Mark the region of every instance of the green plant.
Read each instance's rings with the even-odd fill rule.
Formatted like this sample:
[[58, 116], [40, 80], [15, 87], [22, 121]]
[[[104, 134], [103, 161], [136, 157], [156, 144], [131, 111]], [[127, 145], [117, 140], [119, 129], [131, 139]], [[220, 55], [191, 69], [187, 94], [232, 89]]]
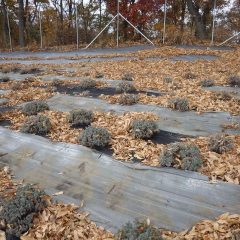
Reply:
[[4, 223], [6, 229], [5, 230], [7, 234], [13, 237], [20, 237], [24, 233], [28, 231], [32, 224], [35, 214], [44, 209], [47, 205], [46, 201], [42, 198], [45, 194], [42, 190], [37, 189], [30, 185], [25, 185], [27, 186], [22, 186], [17, 188], [16, 194], [12, 199], [7, 201], [3, 203], [3, 206], [1, 211], [0, 218]]
[[172, 108], [183, 112], [184, 111], [188, 111], [189, 109], [189, 104], [187, 99], [185, 98], [173, 98], [175, 99], [170, 99], [168, 103], [168, 106]]
[[92, 79], [88, 78], [85, 79], [80, 81], [78, 86], [82, 89], [84, 89], [95, 88], [96, 86], [96, 81]]
[[6, 82], [10, 81], [10, 78], [6, 76], [0, 78], [0, 82]]
[[210, 137], [208, 144], [209, 150], [217, 153], [221, 154], [230, 150], [233, 149], [234, 145], [233, 140], [231, 138], [224, 135], [221, 135], [220, 134]]
[[21, 68], [17, 67], [14, 67], [10, 70], [12, 70], [12, 72], [16, 73], [21, 71]]
[[138, 97], [137, 95], [131, 94], [121, 94], [118, 100], [118, 103], [124, 105], [132, 105], [137, 103], [139, 98]]
[[10, 73], [11, 72], [11, 68], [4, 68], [0, 71], [3, 73]]
[[173, 78], [171, 77], [167, 77], [169, 76], [165, 77], [164, 76], [163, 81], [166, 83], [172, 83], [173, 82]]
[[134, 120], [131, 127], [133, 134], [135, 138], [146, 139], [151, 138], [157, 131], [158, 133], [158, 127], [155, 121], [145, 120]]
[[69, 115], [69, 122], [73, 124], [71, 125], [74, 127], [82, 127], [90, 125], [93, 120], [93, 113], [92, 111], [88, 111], [83, 109], [78, 109], [80, 110], [72, 110]]
[[55, 78], [55, 79], [52, 80], [50, 84], [52, 86], [56, 87], [61, 85], [61, 80]]
[[135, 220], [133, 223], [129, 222], [124, 225], [118, 232], [115, 237], [116, 240], [163, 240], [160, 231], [146, 220], [145, 221], [141, 221]]
[[133, 81], [134, 79], [133, 78], [133, 74], [129, 73], [125, 73], [122, 78], [122, 80], [127, 81]]
[[20, 70], [20, 74], [37, 74], [41, 72], [41, 70], [37, 68], [32, 68], [28, 69], [24, 69]]
[[198, 76], [190, 72], [187, 73], [183, 76], [187, 79], [196, 79], [197, 77]]
[[99, 72], [97, 72], [95, 76], [95, 78], [103, 78], [104, 76], [105, 75]]
[[48, 117], [47, 117], [43, 115], [38, 115], [36, 116], [32, 116], [27, 120], [25, 124], [24, 123], [21, 129], [21, 132], [25, 133], [29, 133], [39, 135], [45, 135], [50, 131], [51, 127], [51, 123]]
[[230, 101], [233, 97], [232, 96], [229, 92], [224, 91], [220, 91], [222, 92], [215, 93], [215, 97], [220, 100], [226, 101]]
[[180, 168], [186, 170], [193, 171], [197, 171], [201, 166], [203, 164], [199, 148], [195, 145], [194, 144], [178, 143], [173, 143], [168, 145], [167, 145], [160, 155], [160, 165], [163, 167], [172, 167], [180, 164]]
[[90, 95], [90, 91], [89, 90], [85, 90], [83, 91], [78, 95], [85, 97], [91, 96]]
[[25, 104], [22, 110], [22, 112], [26, 115], [30, 116], [31, 115], [35, 115], [40, 112], [42, 112], [46, 110], [49, 110], [49, 107], [47, 103], [40, 101], [35, 101], [37, 102], [32, 102]]
[[103, 128], [97, 128], [89, 126], [85, 130], [84, 129], [80, 135], [79, 140], [82, 145], [93, 148], [101, 148], [105, 147], [109, 144], [111, 137], [111, 136], [107, 129]]
[[205, 79], [207, 80], [202, 80], [200, 83], [201, 86], [204, 87], [210, 87], [215, 85], [215, 82], [214, 81], [210, 79]]
[[128, 83], [124, 82], [120, 82], [116, 87], [116, 92], [123, 93], [127, 93], [136, 91], [136, 89], [133, 85], [133, 84]]
[[19, 80], [18, 82], [14, 82], [11, 88], [11, 89], [15, 91], [15, 90], [19, 90], [22, 89], [23, 85]]
[[229, 85], [235, 87], [235, 86], [240, 87], [240, 77], [235, 75], [236, 76], [230, 76], [228, 79], [228, 81]]

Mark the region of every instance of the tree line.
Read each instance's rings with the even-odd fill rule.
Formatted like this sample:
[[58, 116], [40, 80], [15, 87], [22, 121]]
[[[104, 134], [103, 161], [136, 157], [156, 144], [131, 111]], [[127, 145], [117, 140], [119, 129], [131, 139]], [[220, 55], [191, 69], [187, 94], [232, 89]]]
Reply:
[[[97, 34], [112, 18], [117, 12], [117, 0], [14, 0], [1, 0], [0, 17], [0, 48], [9, 47], [10, 37], [13, 45], [21, 47], [39, 45], [42, 36], [44, 47], [71, 44], [76, 44], [76, 33], [78, 29], [79, 37], [79, 42], [83, 44], [90, 42]], [[164, 10], [167, 9], [166, 24], [166, 40], [172, 43], [181, 43], [192, 40], [207, 40], [211, 38], [213, 19], [214, 16], [216, 21], [215, 40], [222, 40], [228, 36], [240, 31], [240, 0], [166, 0], [119, 0], [119, 8], [121, 13], [141, 31], [150, 38], [160, 42], [163, 34]], [[120, 41], [139, 41], [141, 36], [128, 25], [127, 21], [121, 20], [119, 25], [120, 31]], [[98, 42], [103, 45], [115, 38], [116, 28], [115, 22], [107, 28]]]

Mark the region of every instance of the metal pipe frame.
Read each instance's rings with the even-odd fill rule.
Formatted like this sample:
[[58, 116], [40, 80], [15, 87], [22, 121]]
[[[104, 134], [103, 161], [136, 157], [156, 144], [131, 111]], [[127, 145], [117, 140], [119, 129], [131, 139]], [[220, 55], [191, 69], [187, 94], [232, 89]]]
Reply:
[[8, 30], [9, 39], [10, 51], [12, 52], [13, 51], [12, 44], [11, 31], [9, 18], [8, 9], [6, 9], [7, 11], [6, 10], [7, 14], [7, 18]]
[[220, 44], [216, 46], [221, 46], [232, 39], [238, 36], [239, 34], [240, 36], [240, 32], [238, 32], [238, 33], [232, 36]]
[[131, 26], [140, 34], [150, 43], [153, 45], [155, 44], [148, 38], [139, 30], [128, 20], [123, 16], [120, 12], [119, 0], [118, 0], [117, 5], [117, 13], [111, 20], [101, 31], [88, 45], [83, 49], [85, 49], [89, 48], [102, 33], [117, 17], [117, 47], [119, 47], [119, 17], [123, 18], [127, 23]]

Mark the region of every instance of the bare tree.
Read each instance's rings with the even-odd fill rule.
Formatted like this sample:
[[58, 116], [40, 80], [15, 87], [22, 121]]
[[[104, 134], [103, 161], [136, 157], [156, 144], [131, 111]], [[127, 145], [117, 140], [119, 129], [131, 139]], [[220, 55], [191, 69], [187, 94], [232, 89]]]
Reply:
[[202, 17], [199, 11], [200, 9], [199, 4], [195, 2], [192, 0], [187, 0], [187, 3], [188, 9], [190, 13], [194, 20], [196, 28], [196, 34], [199, 39], [204, 39], [206, 38], [206, 34], [205, 27], [203, 22]]
[[24, 47], [25, 43], [24, 38], [24, 4], [23, 0], [18, 0], [19, 7], [18, 12], [19, 28], [19, 41], [20, 47]]
[[7, 12], [5, 0], [1, 0], [1, 10], [3, 14], [3, 25], [2, 23], [3, 30], [2, 28], [3, 32], [3, 39], [6, 46], [7, 44], [8, 29], [7, 18]]

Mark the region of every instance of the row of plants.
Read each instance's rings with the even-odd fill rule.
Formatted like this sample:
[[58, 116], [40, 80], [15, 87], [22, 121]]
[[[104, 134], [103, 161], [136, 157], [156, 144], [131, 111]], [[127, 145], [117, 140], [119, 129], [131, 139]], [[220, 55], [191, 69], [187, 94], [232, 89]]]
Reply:
[[[72, 128], [83, 128], [78, 138], [78, 142], [82, 145], [92, 148], [99, 149], [107, 148], [111, 143], [111, 135], [107, 128], [95, 127], [91, 126], [94, 120], [94, 113], [91, 111], [81, 109], [77, 110], [74, 110], [70, 112], [67, 119]], [[165, 146], [159, 158], [160, 167], [177, 167], [185, 170], [196, 171], [202, 166], [203, 162], [200, 151], [197, 145], [181, 142], [177, 142]], [[51, 120], [46, 116], [38, 113], [49, 109], [48, 105], [43, 102], [33, 102], [25, 105], [22, 110], [25, 115], [30, 116], [21, 129], [22, 132], [40, 135], [45, 135], [49, 133], [51, 129]], [[156, 121], [136, 119], [130, 125], [129, 132], [134, 138], [146, 140], [151, 139], [156, 134], [160, 132]], [[232, 139], [222, 134], [210, 137], [208, 143], [209, 151], [215, 152], [221, 154], [234, 148], [234, 143]]]
[[125, 240], [170, 240], [174, 239], [182, 240], [186, 239], [193, 240], [197, 239], [230, 240], [238, 240], [240, 231], [240, 217], [237, 213], [231, 215], [227, 213], [221, 215], [215, 220], [203, 220], [198, 223], [188, 230], [183, 231], [179, 233], [157, 228], [148, 218], [144, 219], [137, 219], [132, 222], [128, 222], [121, 227], [115, 235], [96, 225], [88, 219], [88, 214], [79, 211], [78, 207], [73, 205], [56, 202], [42, 190], [30, 184], [19, 185], [16, 189], [14, 194], [7, 198], [3, 198], [0, 202], [0, 233], [1, 239], [13, 240], [42, 239], [92, 239]]

